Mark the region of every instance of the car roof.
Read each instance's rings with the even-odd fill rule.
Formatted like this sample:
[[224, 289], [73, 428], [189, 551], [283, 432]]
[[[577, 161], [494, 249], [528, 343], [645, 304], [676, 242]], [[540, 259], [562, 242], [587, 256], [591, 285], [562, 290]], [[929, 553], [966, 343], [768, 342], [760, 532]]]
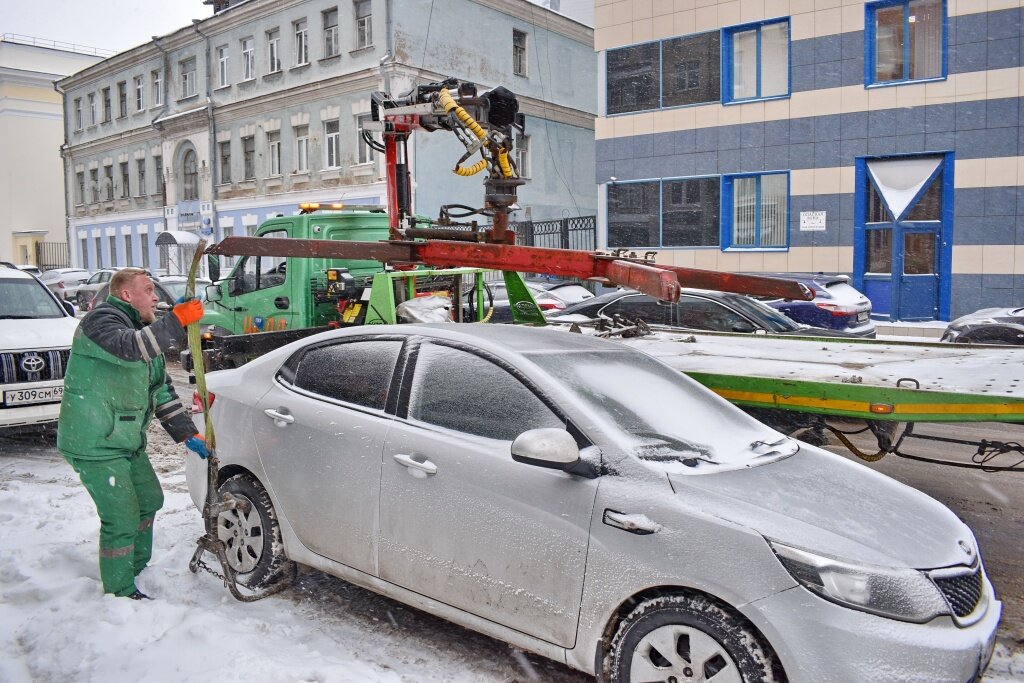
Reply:
[[0, 278], [9, 279], [38, 279], [30, 273], [17, 268], [4, 267], [0, 266]]

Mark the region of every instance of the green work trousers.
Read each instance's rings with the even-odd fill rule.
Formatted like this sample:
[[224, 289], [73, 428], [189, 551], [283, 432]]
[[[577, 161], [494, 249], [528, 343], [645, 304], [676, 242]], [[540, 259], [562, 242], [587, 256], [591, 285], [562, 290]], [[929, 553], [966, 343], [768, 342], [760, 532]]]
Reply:
[[127, 597], [137, 590], [134, 579], [146, 566], [152, 555], [153, 521], [163, 502], [162, 488], [146, 453], [142, 451], [129, 456], [98, 460], [79, 458], [67, 458], [95, 503], [100, 520], [99, 565], [104, 592]]

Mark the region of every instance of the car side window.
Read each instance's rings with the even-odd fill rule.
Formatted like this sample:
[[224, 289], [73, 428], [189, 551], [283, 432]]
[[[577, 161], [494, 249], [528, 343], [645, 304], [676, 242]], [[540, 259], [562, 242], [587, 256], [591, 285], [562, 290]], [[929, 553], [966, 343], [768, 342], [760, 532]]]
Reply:
[[492, 439], [511, 441], [526, 431], [544, 427], [565, 428], [565, 423], [518, 379], [501, 367], [477, 355], [457, 349], [428, 343], [420, 348], [409, 402], [409, 418], [456, 431]]
[[401, 351], [402, 341], [375, 340], [332, 344], [312, 349], [301, 355], [296, 368], [291, 360], [287, 365], [294, 368], [294, 385], [309, 392], [329, 398], [378, 410], [384, 410], [393, 374]]
[[620, 315], [630, 320], [641, 319], [650, 324], [665, 324], [669, 323], [670, 306], [660, 303], [652, 297], [644, 295], [634, 295], [623, 297], [611, 303], [601, 311], [606, 316]]
[[677, 305], [679, 325], [696, 329], [724, 332], [731, 332], [739, 324], [749, 324], [748, 320], [731, 309], [716, 302], [695, 297], [681, 296]]

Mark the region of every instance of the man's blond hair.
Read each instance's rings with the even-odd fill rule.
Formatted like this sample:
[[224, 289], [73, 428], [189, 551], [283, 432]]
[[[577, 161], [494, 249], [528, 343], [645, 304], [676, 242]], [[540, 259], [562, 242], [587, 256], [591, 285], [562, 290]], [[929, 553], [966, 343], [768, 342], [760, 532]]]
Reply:
[[130, 284], [136, 277], [143, 276], [148, 277], [148, 273], [144, 270], [139, 268], [129, 267], [118, 270], [113, 276], [110, 281], [109, 290], [110, 294], [119, 298], [124, 289], [128, 288]]

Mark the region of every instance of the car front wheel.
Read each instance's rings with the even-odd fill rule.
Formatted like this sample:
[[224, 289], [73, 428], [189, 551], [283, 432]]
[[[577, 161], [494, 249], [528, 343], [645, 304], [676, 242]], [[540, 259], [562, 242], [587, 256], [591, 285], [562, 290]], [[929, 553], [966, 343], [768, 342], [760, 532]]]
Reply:
[[723, 605], [699, 595], [674, 595], [659, 597], [640, 603], [622, 621], [614, 637], [606, 663], [607, 680], [611, 683], [645, 683], [655, 681], [665, 681], [678, 683], [704, 681], [711, 683], [783, 683], [786, 679], [771, 648], [749, 623]]
[[217, 519], [217, 536], [225, 545], [228, 563], [236, 574], [237, 582], [251, 589], [257, 589], [272, 583], [282, 575], [282, 571], [289, 563], [285, 555], [276, 513], [264, 487], [251, 474], [243, 473], [228, 478], [219, 488], [220, 494], [229, 493], [248, 502], [248, 512], [238, 509], [224, 512]]

